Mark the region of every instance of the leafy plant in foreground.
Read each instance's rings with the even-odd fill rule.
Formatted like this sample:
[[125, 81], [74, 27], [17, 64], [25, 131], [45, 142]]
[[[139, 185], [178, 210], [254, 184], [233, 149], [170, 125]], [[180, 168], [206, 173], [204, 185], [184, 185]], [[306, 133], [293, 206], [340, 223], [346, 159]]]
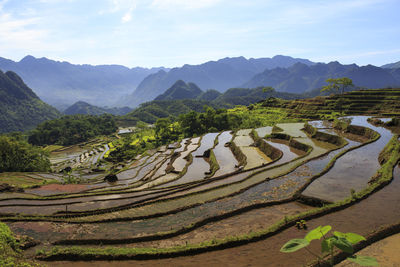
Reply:
[[349, 254], [349, 257], [347, 259], [358, 264], [362, 266], [378, 266], [376, 259], [372, 257], [364, 256], [353, 255], [354, 252], [353, 245], [361, 241], [366, 240], [363, 236], [353, 233], [343, 233], [336, 231], [334, 231], [332, 236], [327, 237], [328, 232], [333, 228], [329, 225], [324, 226], [319, 226], [307, 233], [303, 239], [293, 239], [284, 244], [280, 250], [282, 252], [287, 253], [294, 252], [304, 247], [308, 252], [312, 254], [318, 258], [318, 260], [322, 260], [322, 256], [320, 256], [307, 249], [307, 247], [311, 242], [313, 240], [319, 240], [323, 238], [321, 245], [321, 249], [322, 253], [328, 253], [330, 256], [330, 265], [334, 267], [334, 258], [333, 254], [334, 246], [344, 252]]

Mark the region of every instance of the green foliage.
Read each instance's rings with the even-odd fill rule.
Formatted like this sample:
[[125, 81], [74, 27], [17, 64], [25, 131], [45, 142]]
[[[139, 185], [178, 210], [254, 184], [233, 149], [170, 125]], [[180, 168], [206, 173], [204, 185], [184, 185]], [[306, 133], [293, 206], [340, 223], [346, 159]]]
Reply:
[[56, 109], [40, 100], [32, 90], [28, 87], [27, 87], [19, 76], [13, 72], [7, 71], [9, 72], [4, 73], [0, 70], [0, 133], [29, 130], [33, 128], [38, 124], [46, 120], [57, 118], [61, 115]]
[[293, 239], [284, 244], [280, 251], [285, 253], [289, 253], [294, 252], [309, 245], [309, 241], [305, 239]]
[[121, 122], [126, 121], [143, 121], [147, 123], [154, 123], [158, 120], [156, 119], [169, 117], [173, 120], [182, 114], [186, 114], [192, 111], [199, 112], [203, 111], [203, 106], [207, 105], [215, 109], [226, 108], [232, 108], [238, 105], [250, 105], [264, 100], [268, 97], [280, 97], [286, 99], [292, 99], [299, 98], [299, 95], [282, 92], [276, 92], [273, 88], [267, 87], [258, 87], [253, 89], [243, 88], [231, 88], [222, 94], [214, 90], [209, 90], [201, 94], [195, 99], [178, 99], [174, 98], [170, 100], [155, 100], [142, 104], [136, 109], [121, 118]]
[[346, 131], [348, 127], [351, 123], [351, 118], [339, 118], [341, 119], [335, 118], [333, 122], [333, 126], [334, 128], [342, 131]]
[[0, 172], [9, 172], [18, 171], [22, 172], [29, 171], [48, 171], [50, 168], [50, 162], [48, 158], [48, 153], [38, 147], [33, 146], [22, 139], [3, 135], [4, 136], [0, 136]]
[[331, 226], [328, 225], [323, 227], [319, 226], [316, 228], [310, 231], [305, 237], [306, 240], [310, 242], [313, 240], [318, 240], [322, 238], [325, 235], [331, 230]]
[[119, 162], [131, 159], [135, 157], [139, 154], [141, 154], [147, 150], [155, 148], [159, 146], [156, 139], [155, 134], [155, 130], [151, 128], [142, 128], [132, 134], [125, 135], [120, 139], [116, 140], [112, 143], [109, 143], [110, 151], [105, 158], [108, 161], [115, 162]]
[[350, 78], [344, 77], [340, 78], [330, 78], [325, 81], [329, 84], [328, 85], [323, 87], [321, 91], [321, 92], [326, 91], [335, 91], [335, 92], [343, 94], [345, 90], [351, 87], [354, 87], [353, 81]]
[[180, 136], [181, 132], [180, 126], [179, 123], [172, 123], [170, 119], [168, 118], [161, 118], [156, 121], [155, 126], [155, 135], [160, 144], [164, 144], [172, 142], [178, 140]]
[[[329, 225], [324, 226], [319, 226], [312, 230], [307, 233], [304, 239], [293, 239], [284, 244], [280, 250], [281, 252], [288, 253], [296, 251], [300, 249], [308, 246], [312, 240], [319, 240], [323, 238], [321, 245], [321, 249], [322, 253], [328, 253], [330, 256], [330, 263], [332, 267], [334, 264], [334, 259], [333, 248], [335, 247], [344, 252], [350, 254], [348, 259], [362, 266], [377, 266], [377, 260], [371, 257], [357, 256], [352, 255], [354, 252], [353, 245], [365, 240], [363, 236], [353, 233], [343, 233], [335, 231], [332, 236], [328, 237], [326, 236], [330, 231], [332, 227]], [[319, 260], [323, 259], [319, 256], [317, 256]], [[311, 251], [307, 250], [314, 255]]]
[[71, 145], [87, 141], [91, 138], [100, 135], [108, 135], [116, 131], [117, 127], [113, 115], [107, 115], [96, 116], [86, 115], [69, 115], [55, 120], [47, 121], [37, 126], [37, 127], [29, 136], [29, 143], [36, 145], [49, 145], [53, 144], [62, 145]]
[[38, 264], [27, 262], [22, 256], [19, 249], [19, 245], [9, 227], [5, 223], [0, 223], [0, 266], [5, 267], [12, 267], [16, 266], [23, 267], [21, 266], [28, 267], [39, 266]]
[[79, 184], [81, 181], [82, 180], [78, 177], [76, 177], [74, 176], [69, 173], [63, 173], [63, 176], [62, 177], [64, 181], [64, 184]]

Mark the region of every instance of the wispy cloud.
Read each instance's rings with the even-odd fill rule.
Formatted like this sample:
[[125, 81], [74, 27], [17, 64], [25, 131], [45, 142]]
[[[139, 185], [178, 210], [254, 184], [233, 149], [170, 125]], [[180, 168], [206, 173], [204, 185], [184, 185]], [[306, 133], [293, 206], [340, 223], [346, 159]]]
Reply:
[[0, 10], [1, 12], [4, 6], [8, 1], [9, 0], [4, 0], [0, 1]]
[[4, 49], [26, 49], [28, 43], [31, 49], [35, 47], [39, 49], [41, 48], [43, 38], [47, 36], [47, 31], [43, 29], [38, 29], [31, 26], [37, 25], [40, 19], [38, 18], [33, 18], [21, 19], [15, 18], [11, 15], [3, 12], [0, 16], [0, 46]]
[[184, 9], [196, 9], [210, 7], [214, 6], [223, 1], [221, 0], [153, 0], [151, 6], [156, 8], [169, 9], [183, 8]]

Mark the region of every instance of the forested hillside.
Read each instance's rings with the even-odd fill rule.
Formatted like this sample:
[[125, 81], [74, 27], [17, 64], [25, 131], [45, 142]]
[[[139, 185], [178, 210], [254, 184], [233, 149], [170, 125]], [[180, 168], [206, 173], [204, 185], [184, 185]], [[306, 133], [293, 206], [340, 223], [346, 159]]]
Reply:
[[56, 109], [40, 100], [36, 94], [32, 91], [16, 73], [9, 71], [4, 73], [0, 70], [0, 133], [15, 131], [22, 131], [32, 129], [38, 124], [46, 120], [57, 118], [61, 115]]

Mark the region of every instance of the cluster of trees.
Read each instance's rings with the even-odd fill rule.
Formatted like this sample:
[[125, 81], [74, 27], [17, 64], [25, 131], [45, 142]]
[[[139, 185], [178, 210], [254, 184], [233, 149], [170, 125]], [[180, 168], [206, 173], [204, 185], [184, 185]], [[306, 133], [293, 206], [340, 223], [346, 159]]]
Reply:
[[113, 162], [119, 162], [127, 160], [134, 158], [139, 154], [141, 154], [146, 151], [157, 147], [160, 145], [154, 136], [154, 129], [147, 126], [147, 124], [139, 123], [137, 125], [138, 129], [136, 133], [127, 135], [122, 138], [115, 141], [112, 143], [115, 145], [115, 149], [112, 150], [106, 159], [107, 160]]
[[99, 135], [107, 135], [117, 131], [117, 126], [113, 115], [105, 114], [100, 116], [82, 115], [73, 115], [65, 116], [59, 119], [47, 121], [37, 126], [37, 128], [31, 132], [28, 139], [29, 143], [36, 145], [49, 145], [53, 144], [64, 145], [70, 145], [75, 144], [89, 140], [89, 139]]
[[185, 114], [180, 115], [176, 122], [172, 123], [171, 118], [166, 118], [158, 119], [155, 125], [155, 134], [159, 143], [165, 143], [179, 139], [180, 136], [189, 136], [200, 135], [209, 132], [215, 132], [230, 129], [234, 129], [239, 128], [242, 123], [242, 117], [240, 114], [230, 113], [225, 109], [220, 109], [216, 110], [208, 106], [204, 106], [204, 112], [191, 111]]
[[238, 114], [234, 113], [230, 113], [225, 109], [220, 109], [216, 110], [211, 107], [205, 107], [205, 112], [201, 113], [196, 112], [192, 111], [186, 114], [180, 115], [178, 120], [181, 127], [182, 131], [185, 136], [190, 136], [203, 134], [207, 132], [215, 132], [224, 130], [229, 129], [234, 129], [238, 128], [242, 123], [242, 117]]
[[48, 153], [38, 147], [33, 146], [26, 141], [19, 135], [0, 135], [0, 172], [12, 172], [16, 171], [20, 172], [31, 171], [46, 171], [50, 170], [50, 162], [48, 158]]

